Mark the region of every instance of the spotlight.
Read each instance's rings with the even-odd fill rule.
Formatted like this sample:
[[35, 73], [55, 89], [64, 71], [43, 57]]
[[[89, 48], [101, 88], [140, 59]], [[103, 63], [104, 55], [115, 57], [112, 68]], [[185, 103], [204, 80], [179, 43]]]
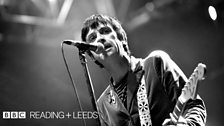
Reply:
[[208, 12], [211, 19], [214, 21], [217, 19], [217, 13], [216, 9], [212, 6], [209, 6], [208, 8]]

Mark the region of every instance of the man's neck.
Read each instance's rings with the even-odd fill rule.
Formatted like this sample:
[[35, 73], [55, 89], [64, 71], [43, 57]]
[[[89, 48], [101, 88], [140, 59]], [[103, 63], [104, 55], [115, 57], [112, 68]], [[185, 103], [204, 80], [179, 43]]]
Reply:
[[112, 63], [111, 61], [112, 66], [111, 64], [111, 66], [107, 68], [108, 71], [111, 75], [115, 82], [115, 84], [119, 83], [126, 74], [129, 70], [130, 72], [130, 60], [129, 56], [122, 56], [124, 57], [120, 57], [122, 58], [118, 60], [119, 62]]

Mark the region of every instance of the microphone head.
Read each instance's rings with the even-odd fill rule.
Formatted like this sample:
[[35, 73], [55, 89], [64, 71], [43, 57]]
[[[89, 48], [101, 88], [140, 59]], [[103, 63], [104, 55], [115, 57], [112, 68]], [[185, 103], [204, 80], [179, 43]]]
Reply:
[[63, 42], [68, 45], [72, 45], [73, 42], [74, 44], [73, 40], [64, 40]]

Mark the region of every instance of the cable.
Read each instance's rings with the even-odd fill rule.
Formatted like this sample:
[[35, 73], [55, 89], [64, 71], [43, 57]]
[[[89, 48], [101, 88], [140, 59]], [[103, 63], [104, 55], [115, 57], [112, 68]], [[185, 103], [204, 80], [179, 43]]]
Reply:
[[[75, 86], [74, 80], [71, 75], [71, 73], [68, 66], [64, 53], [64, 47], [63, 49], [64, 45], [64, 42], [62, 42], [61, 45], [61, 49], [63, 58], [67, 71], [72, 84], [75, 92], [75, 94], [77, 98], [78, 103], [80, 111], [83, 111], [83, 108], [82, 110], [80, 99], [77, 93], [76, 84]], [[84, 126], [86, 126], [86, 122], [84, 118], [83, 120]]]

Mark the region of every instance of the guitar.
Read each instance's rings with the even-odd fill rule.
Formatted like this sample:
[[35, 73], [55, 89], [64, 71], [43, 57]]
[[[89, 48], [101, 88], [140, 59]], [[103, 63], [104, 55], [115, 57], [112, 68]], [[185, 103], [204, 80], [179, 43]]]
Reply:
[[177, 102], [172, 113], [173, 116], [175, 120], [173, 121], [176, 122], [179, 120], [179, 119], [183, 111], [185, 103], [190, 99], [195, 99], [197, 95], [198, 85], [198, 81], [203, 80], [204, 80], [205, 76], [204, 78], [206, 71], [206, 65], [205, 65], [201, 63], [200, 62], [193, 72], [188, 80], [188, 82], [186, 82], [184, 88], [182, 90], [181, 94], [178, 98]]

